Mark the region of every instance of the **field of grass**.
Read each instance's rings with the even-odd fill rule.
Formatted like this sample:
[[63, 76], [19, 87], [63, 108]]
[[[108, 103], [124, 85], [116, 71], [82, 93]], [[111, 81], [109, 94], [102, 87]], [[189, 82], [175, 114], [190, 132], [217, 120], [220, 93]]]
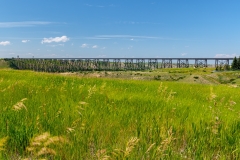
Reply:
[[68, 75], [76, 75], [78, 76], [90, 78], [91, 77], [117, 79], [122, 79], [143, 80], [147, 80], [168, 81], [172, 81], [176, 82], [176, 81], [188, 83], [203, 84], [215, 85], [222, 84], [227, 84], [235, 86], [240, 86], [240, 73], [236, 71], [220, 71], [216, 72], [214, 68], [166, 68], [162, 69], [151, 70], [139, 71], [87, 71], [68, 73], [63, 73], [61, 74]]
[[[65, 75], [6, 69], [0, 69], [0, 159], [67, 159], [167, 159], [240, 159], [240, 108], [239, 87], [226, 84], [214, 85], [210, 84], [190, 83], [178, 81], [165, 81], [153, 80], [143, 81], [127, 79], [96, 78], [84, 76], [80, 74]], [[195, 75], [204, 76], [209, 76], [203, 71], [196, 71]], [[173, 70], [151, 72], [157, 75], [164, 71], [171, 75]], [[228, 73], [236, 79], [231, 81], [237, 81], [237, 72]], [[187, 69], [186, 75], [192, 76]], [[184, 69], [177, 72], [185, 72]], [[224, 75], [222, 79], [228, 77]], [[108, 72], [105, 77], [109, 76]]]

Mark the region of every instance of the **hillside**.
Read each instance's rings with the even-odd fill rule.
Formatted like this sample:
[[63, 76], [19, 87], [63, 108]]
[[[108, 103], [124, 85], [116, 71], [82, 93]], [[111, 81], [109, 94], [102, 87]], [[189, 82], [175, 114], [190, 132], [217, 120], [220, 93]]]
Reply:
[[[1, 115], [0, 120], [1, 129], [0, 136], [2, 150], [0, 155], [2, 159], [36, 158], [59, 159], [172, 159], [214, 159], [218, 157], [225, 159], [239, 159], [239, 143], [240, 133], [238, 132], [240, 107], [239, 89], [228, 85], [216, 85], [208, 84], [186, 83], [183, 78], [179, 82], [154, 80], [148, 81], [124, 79], [100, 78], [81, 76], [77, 74], [57, 74], [1, 69], [0, 74], [0, 111]], [[203, 73], [196, 72], [202, 77], [207, 76]], [[160, 74], [154, 71], [150, 74]], [[107, 73], [107, 78], [112, 74]]]

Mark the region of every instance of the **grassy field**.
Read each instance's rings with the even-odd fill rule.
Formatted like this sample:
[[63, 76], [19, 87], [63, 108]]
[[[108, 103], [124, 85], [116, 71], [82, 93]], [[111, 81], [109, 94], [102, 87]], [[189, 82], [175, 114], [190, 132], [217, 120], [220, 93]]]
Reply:
[[101, 78], [121, 79], [142, 80], [147, 80], [168, 81], [172, 81], [176, 82], [176, 81], [188, 83], [201, 84], [217, 85], [220, 84], [230, 84], [234, 86], [239, 86], [240, 84], [240, 73], [235, 71], [221, 71], [217, 72], [216, 73], [215, 68], [167, 68], [163, 69], [150, 70], [142, 71], [89, 71], [70, 73], [63, 73], [61, 74], [68, 75], [75, 75], [83, 77], [92, 78], [90, 77]]
[[[39, 73], [30, 71], [20, 71], [8, 69], [0, 69], [0, 76], [0, 159], [82, 159], [204, 159], [240, 159], [240, 103], [238, 81], [238, 72], [230, 72], [214, 73], [209, 69], [170, 69], [147, 72], [98, 72], [62, 74]], [[161, 78], [171, 76], [186, 76], [177, 80]], [[140, 80], [131, 80], [135, 77], [153, 77]], [[200, 83], [201, 78], [209, 79], [209, 83]], [[126, 76], [118, 78], [116, 74], [121, 74]], [[128, 73], [131, 79], [126, 79]]]

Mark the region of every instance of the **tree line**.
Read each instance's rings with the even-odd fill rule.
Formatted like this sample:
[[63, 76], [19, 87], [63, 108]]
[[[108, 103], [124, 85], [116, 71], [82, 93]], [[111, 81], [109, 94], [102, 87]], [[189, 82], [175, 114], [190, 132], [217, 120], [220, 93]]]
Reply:
[[239, 58], [234, 57], [233, 61], [231, 66], [232, 70], [240, 70], [240, 55]]

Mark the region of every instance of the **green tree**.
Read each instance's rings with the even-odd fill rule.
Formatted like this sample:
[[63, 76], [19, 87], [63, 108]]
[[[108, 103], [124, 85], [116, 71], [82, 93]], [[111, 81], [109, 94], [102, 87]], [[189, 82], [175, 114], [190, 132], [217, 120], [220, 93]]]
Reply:
[[240, 55], [239, 58], [237, 60], [237, 68], [240, 69]]
[[237, 56], [235, 56], [232, 63], [232, 70], [234, 70], [238, 69], [238, 61], [236, 57]]
[[227, 63], [225, 66], [224, 64], [224, 70], [228, 71], [229, 69], [230, 71], [230, 67]]

